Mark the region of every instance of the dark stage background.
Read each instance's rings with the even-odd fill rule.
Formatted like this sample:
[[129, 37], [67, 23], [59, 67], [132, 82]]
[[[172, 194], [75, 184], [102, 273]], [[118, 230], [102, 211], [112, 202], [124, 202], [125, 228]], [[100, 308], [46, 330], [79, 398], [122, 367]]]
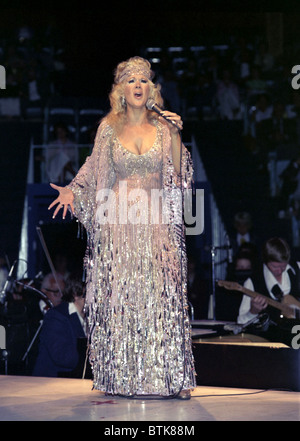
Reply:
[[[131, 56], [145, 54], [148, 47], [161, 47], [165, 52], [170, 47], [181, 47], [202, 46], [210, 50], [217, 45], [227, 47], [226, 54], [222, 57], [223, 69], [236, 53], [243, 41], [256, 50], [260, 40], [267, 42], [276, 59], [273, 74], [280, 79], [282, 66], [291, 70], [292, 66], [299, 64], [299, 14], [293, 5], [285, 12], [276, 9], [264, 11], [262, 5], [242, 10], [230, 9], [230, 4], [210, 8], [201, 2], [188, 3], [178, 6], [178, 2], [167, 1], [160, 4], [146, 2], [105, 5], [102, 1], [97, 5], [80, 7], [76, 4], [63, 3], [58, 7], [44, 5], [31, 7], [22, 2], [17, 6], [4, 4], [0, 14], [0, 62], [5, 68], [9, 46], [20, 47], [23, 54], [32, 46], [35, 53], [44, 55], [33, 63], [40, 68], [41, 60], [45, 67], [49, 61], [43, 48], [54, 48], [56, 62], [63, 64], [63, 70], [46, 71], [44, 78], [45, 94], [44, 107], [55, 97], [66, 103], [70, 97], [75, 100], [90, 97], [97, 99], [105, 111], [108, 105], [107, 98], [113, 79], [113, 71], [117, 64]], [[230, 229], [233, 215], [237, 210], [249, 210], [253, 216], [257, 230], [262, 238], [271, 234], [283, 234], [291, 239], [290, 222], [277, 218], [278, 207], [276, 198], [270, 197], [267, 174], [258, 172], [251, 149], [245, 142], [244, 120], [230, 121], [219, 118], [209, 120], [197, 115], [184, 114], [185, 126], [184, 137], [189, 141], [194, 135], [206, 169], [210, 186], [214, 194], [226, 226]], [[1, 205], [0, 228], [0, 254], [7, 257], [11, 264], [18, 256], [20, 242], [24, 199], [27, 194], [26, 180], [31, 142], [43, 143], [45, 120], [41, 116], [31, 118], [23, 114], [19, 117], [0, 116], [1, 175], [0, 179]], [[50, 248], [52, 252], [54, 235], [50, 217], [46, 222], [45, 233], [49, 232]], [[30, 39], [20, 40], [20, 30], [25, 26], [31, 31]], [[8, 98], [12, 88], [0, 91], [0, 98]], [[80, 260], [83, 252], [81, 243], [78, 247], [78, 255]], [[34, 260], [41, 262], [38, 250]], [[49, 191], [45, 198], [51, 198], [54, 193]], [[44, 217], [40, 225], [45, 225]], [[64, 235], [58, 230], [59, 237]], [[54, 89], [48, 85], [54, 83]]]

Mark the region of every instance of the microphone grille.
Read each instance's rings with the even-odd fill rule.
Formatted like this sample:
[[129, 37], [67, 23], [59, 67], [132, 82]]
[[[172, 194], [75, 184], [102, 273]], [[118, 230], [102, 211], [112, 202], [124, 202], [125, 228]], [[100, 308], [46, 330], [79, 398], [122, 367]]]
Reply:
[[148, 110], [152, 110], [153, 106], [155, 105], [155, 101], [151, 98], [150, 97], [147, 101], [146, 106]]

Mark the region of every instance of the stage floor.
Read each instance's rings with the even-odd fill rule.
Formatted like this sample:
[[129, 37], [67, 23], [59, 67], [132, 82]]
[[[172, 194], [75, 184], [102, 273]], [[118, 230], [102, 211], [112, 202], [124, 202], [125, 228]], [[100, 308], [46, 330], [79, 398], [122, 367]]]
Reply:
[[0, 421], [104, 421], [109, 431], [112, 426], [105, 422], [120, 422], [139, 421], [150, 422], [243, 421], [300, 421], [300, 393], [289, 391], [243, 389], [200, 386], [193, 390], [191, 400], [185, 401], [176, 399], [164, 400], [129, 399], [118, 397], [108, 397], [98, 391], [92, 390], [92, 380], [11, 376], [0, 376]]

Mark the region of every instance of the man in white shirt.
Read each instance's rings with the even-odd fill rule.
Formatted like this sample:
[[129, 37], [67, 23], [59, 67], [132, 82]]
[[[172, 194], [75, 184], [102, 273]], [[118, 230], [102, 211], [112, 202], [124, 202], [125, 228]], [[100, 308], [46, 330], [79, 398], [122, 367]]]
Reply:
[[237, 248], [238, 248], [245, 243], [250, 243], [251, 241], [251, 236], [250, 232], [252, 227], [252, 222], [250, 214], [246, 212], [240, 212], [235, 214], [234, 221], [234, 226], [236, 230], [236, 238]]
[[255, 233], [252, 229], [252, 219], [250, 213], [243, 211], [235, 213], [233, 221], [233, 231], [230, 232], [230, 242], [235, 256], [244, 248], [252, 254], [254, 259], [256, 257], [258, 248], [260, 243], [259, 239]]
[[[262, 254], [263, 263], [261, 268], [250, 278], [245, 281], [244, 287], [260, 294], [254, 298], [244, 295], [240, 306], [237, 322], [244, 325], [248, 323], [263, 312], [267, 312], [271, 320], [267, 337], [273, 339], [272, 332], [275, 331], [273, 335], [278, 340], [286, 342], [291, 340], [292, 334], [286, 327], [287, 321], [282, 321], [282, 314], [280, 310], [268, 305], [268, 298], [276, 301], [281, 302], [286, 295], [292, 294], [296, 299], [300, 297], [300, 288], [299, 284], [300, 278], [299, 261], [294, 264], [290, 263], [290, 248], [284, 239], [274, 237], [268, 240], [263, 247]], [[281, 336], [281, 331], [278, 326], [286, 328], [285, 335]]]

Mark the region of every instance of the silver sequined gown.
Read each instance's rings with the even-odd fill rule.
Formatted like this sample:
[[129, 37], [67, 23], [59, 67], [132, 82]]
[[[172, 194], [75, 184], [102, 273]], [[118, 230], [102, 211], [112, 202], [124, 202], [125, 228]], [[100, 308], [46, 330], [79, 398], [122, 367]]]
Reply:
[[[87, 281], [87, 308], [90, 333], [90, 360], [92, 367], [94, 388], [109, 393], [129, 396], [136, 395], [175, 395], [181, 388], [186, 389], [195, 387], [195, 378], [186, 295], [186, 260], [185, 251], [179, 248], [178, 236], [169, 225], [153, 217], [153, 190], [161, 190], [166, 186], [165, 179], [164, 143], [168, 144], [164, 126], [159, 122], [155, 142], [149, 151], [141, 155], [131, 153], [121, 145], [113, 130], [100, 128], [94, 151], [99, 150], [97, 160], [79, 175], [70, 185], [75, 195], [75, 207], [79, 220], [86, 222], [84, 209], [89, 213], [90, 219], [86, 225], [89, 236], [89, 250], [86, 257]], [[102, 149], [106, 149], [107, 164], [111, 169], [108, 176], [100, 178], [103, 182], [99, 185], [99, 164], [104, 157]], [[86, 198], [91, 197], [91, 188], [96, 202], [90, 205]], [[89, 174], [93, 168], [95, 180], [91, 182]], [[90, 187], [88, 196], [85, 188]], [[113, 192], [105, 193], [107, 188]]]

